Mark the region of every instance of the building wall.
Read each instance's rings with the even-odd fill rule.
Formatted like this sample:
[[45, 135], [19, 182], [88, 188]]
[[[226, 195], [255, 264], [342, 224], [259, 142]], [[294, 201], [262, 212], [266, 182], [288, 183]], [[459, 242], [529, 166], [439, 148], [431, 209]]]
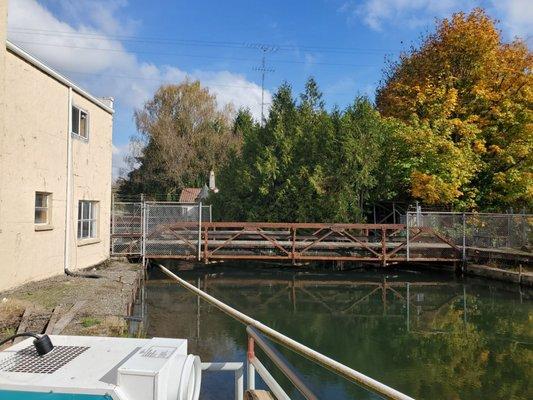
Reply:
[[[112, 116], [90, 101], [74, 93], [73, 98], [73, 104], [89, 112], [89, 137], [88, 142], [82, 139], [74, 138], [72, 145], [73, 149], [72, 211], [73, 217], [71, 230], [73, 237], [71, 249], [71, 268], [84, 268], [101, 262], [109, 257], [110, 247], [110, 228], [112, 164]], [[99, 209], [98, 238], [81, 241], [77, 241], [77, 220], [79, 200], [99, 201]]]
[[[2, 166], [3, 157], [1, 151], [3, 144], [3, 139], [5, 135], [5, 98], [5, 67], [6, 49], [4, 45], [6, 41], [7, 17], [7, 0], [0, 0], [0, 214], [2, 211], [2, 204], [1, 200], [2, 196], [2, 183], [3, 177], [1, 171], [3, 171]], [[1, 231], [1, 219], [0, 221], [0, 233]]]
[[[31, 281], [63, 273], [64, 261], [67, 167], [67, 153], [69, 121], [69, 88], [8, 50], [6, 58], [5, 75], [5, 128], [0, 143], [0, 291]], [[69, 221], [71, 225], [69, 270], [89, 267], [109, 258], [109, 218], [111, 199], [112, 114], [74, 92], [72, 102], [89, 112], [89, 140], [73, 139], [72, 144], [73, 167], [72, 182], [72, 212]], [[79, 199], [99, 201], [99, 233], [97, 240], [77, 241], [77, 212]], [[35, 191], [52, 193], [51, 226], [38, 230], [34, 222]]]

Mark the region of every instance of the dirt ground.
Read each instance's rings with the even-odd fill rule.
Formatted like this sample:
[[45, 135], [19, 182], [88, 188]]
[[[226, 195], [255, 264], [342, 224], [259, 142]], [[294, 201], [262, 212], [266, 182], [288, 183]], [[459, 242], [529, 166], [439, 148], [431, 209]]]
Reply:
[[59, 318], [67, 313], [73, 305], [85, 301], [82, 307], [75, 312], [75, 316], [60, 334], [72, 335], [128, 336], [128, 330], [126, 318], [129, 313], [129, 308], [137, 291], [141, 274], [141, 266], [137, 264], [113, 260], [89, 271], [81, 272], [99, 275], [99, 279], [94, 279], [62, 275], [41, 281], [29, 283], [12, 290], [0, 293], [0, 339], [9, 335], [16, 333], [25, 311], [29, 306], [31, 311], [26, 331], [38, 333], [44, 332], [55, 308]]

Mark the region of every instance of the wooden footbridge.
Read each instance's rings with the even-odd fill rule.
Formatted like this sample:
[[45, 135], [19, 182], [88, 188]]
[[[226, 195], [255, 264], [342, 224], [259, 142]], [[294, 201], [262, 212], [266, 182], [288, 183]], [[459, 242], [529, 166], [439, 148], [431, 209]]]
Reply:
[[182, 222], [166, 225], [161, 225], [145, 237], [144, 254], [146, 258], [169, 259], [197, 259], [206, 262], [214, 260], [267, 260], [288, 261], [294, 263], [316, 261], [359, 261], [386, 265], [390, 263], [410, 261], [460, 261], [462, 257], [462, 249], [443, 236], [429, 228], [410, 229], [409, 236], [405, 225], [397, 224], [331, 224], [299, 223], [205, 222], [198, 231], [198, 223]]
[[262, 222], [210, 222], [211, 209], [204, 210], [199, 204], [157, 203], [147, 203], [132, 207], [130, 203], [126, 212], [118, 213], [114, 211], [112, 225], [112, 254], [141, 256], [145, 259], [162, 259], [195, 260], [206, 262], [236, 260], [251, 260], [274, 261], [296, 264], [318, 261], [344, 262], [349, 261], [378, 264], [383, 266], [407, 262], [440, 263], [447, 262], [451, 263], [464, 262], [474, 257], [482, 256], [528, 263], [533, 259], [529, 244], [531, 239], [533, 216], [520, 214], [520, 218], [503, 214], [482, 214], [448, 213], [416, 215], [405, 214], [405, 224], [282, 223]]

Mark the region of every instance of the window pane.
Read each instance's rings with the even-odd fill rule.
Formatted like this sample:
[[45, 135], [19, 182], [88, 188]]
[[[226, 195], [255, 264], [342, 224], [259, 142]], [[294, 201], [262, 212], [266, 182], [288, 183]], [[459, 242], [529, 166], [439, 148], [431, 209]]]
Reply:
[[80, 129], [79, 134], [84, 137], [87, 138], [88, 136], [88, 117], [86, 112], [80, 111]]
[[35, 198], [35, 207], [46, 207], [47, 205], [46, 199], [47, 197], [45, 194], [41, 193], [36, 193]]
[[79, 201], [78, 206], [78, 221], [82, 219], [82, 214], [83, 202], [81, 201]]
[[78, 221], [77, 236], [79, 240], [82, 236], [82, 228], [81, 230], [82, 222], [80, 221]]
[[96, 222], [97, 221], [93, 220], [91, 222], [91, 228], [90, 226], [91, 232], [91, 236], [92, 238], [96, 238], [97, 237], [96, 232]]
[[82, 202], [84, 206], [83, 205], [82, 218], [85, 220], [90, 218], [91, 204], [92, 203], [88, 202], [84, 201], [85, 202]]
[[88, 221], [83, 221], [82, 224], [82, 238], [88, 238], [89, 236], [90, 222]]
[[36, 207], [35, 212], [35, 223], [40, 224], [48, 223], [47, 222], [47, 213], [46, 209], [37, 209]]
[[73, 106], [72, 109], [72, 132], [78, 134], [79, 134], [79, 127], [80, 111], [79, 109]]

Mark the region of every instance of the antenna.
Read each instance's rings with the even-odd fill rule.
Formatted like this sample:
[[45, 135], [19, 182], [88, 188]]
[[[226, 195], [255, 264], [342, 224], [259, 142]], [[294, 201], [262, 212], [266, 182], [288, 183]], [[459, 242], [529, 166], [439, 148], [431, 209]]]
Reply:
[[261, 72], [262, 76], [261, 83], [261, 124], [263, 125], [265, 120], [264, 115], [264, 92], [265, 74], [268, 72], [275, 72], [274, 68], [267, 68], [266, 63], [266, 54], [275, 52], [279, 50], [279, 46], [266, 44], [254, 43], [250, 43], [252, 44], [248, 44], [249, 47], [257, 49], [262, 52], [262, 59], [261, 66], [252, 68], [253, 70]]

